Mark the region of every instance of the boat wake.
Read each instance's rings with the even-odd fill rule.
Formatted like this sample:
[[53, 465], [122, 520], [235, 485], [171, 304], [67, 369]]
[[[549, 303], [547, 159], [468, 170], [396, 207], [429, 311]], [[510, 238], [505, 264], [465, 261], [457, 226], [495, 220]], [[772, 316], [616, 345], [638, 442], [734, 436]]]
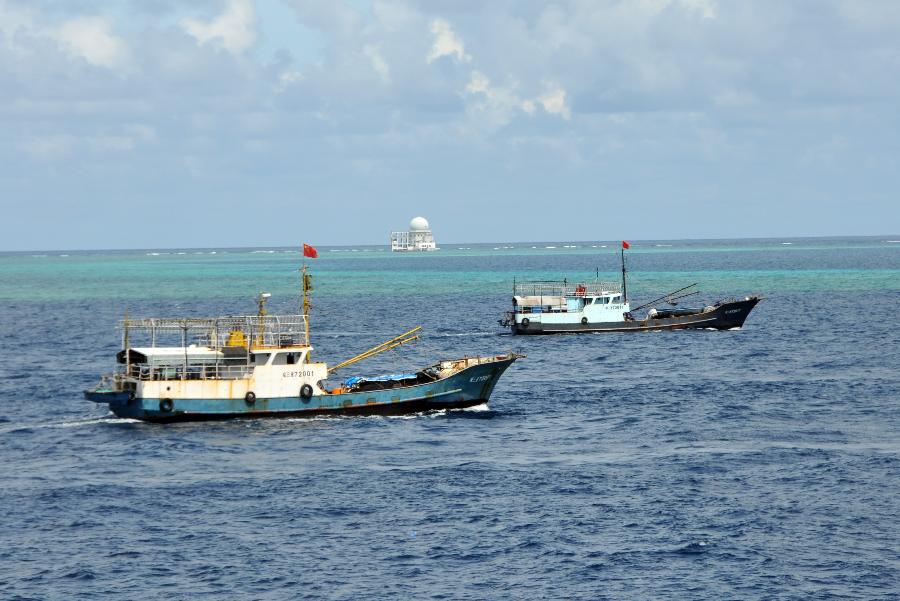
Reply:
[[480, 337], [493, 336], [497, 333], [493, 331], [476, 331], [472, 332], [451, 332], [432, 334], [428, 334], [427, 337], [434, 338], [444, 338], [467, 337]]
[[116, 417], [111, 411], [107, 416], [78, 420], [58, 422], [27, 424], [18, 424], [8, 428], [0, 429], [0, 434], [13, 433], [24, 430], [74, 428], [99, 424], [114, 424], [137, 423], [142, 423], [140, 420]]
[[487, 402], [473, 406], [461, 408], [443, 409], [434, 409], [406, 414], [399, 415], [367, 416], [376, 419], [399, 419], [404, 420], [415, 419], [423, 417], [432, 418], [432, 419], [442, 417], [453, 414], [480, 413], [492, 411]]
[[482, 404], [460, 409], [453, 411], [470, 412], [482, 412], [491, 411], [488, 403], [482, 403]]
[[[392, 415], [330, 415], [326, 414], [310, 416], [288, 417], [277, 420], [283, 423], [304, 423], [325, 421], [326, 422], [369, 420], [409, 420], [425, 418], [435, 418], [444, 417], [450, 414], [483, 413], [492, 412], [487, 402], [470, 407], [447, 409], [431, 409], [423, 411]], [[135, 420], [120, 420], [130, 422]]]

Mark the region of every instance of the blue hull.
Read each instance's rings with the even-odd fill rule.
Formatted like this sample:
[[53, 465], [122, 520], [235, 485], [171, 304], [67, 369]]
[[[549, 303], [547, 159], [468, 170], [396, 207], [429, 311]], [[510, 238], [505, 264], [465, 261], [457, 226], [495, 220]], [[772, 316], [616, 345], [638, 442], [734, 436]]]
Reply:
[[241, 399], [173, 399], [169, 410], [169, 401], [156, 398], [133, 398], [127, 393], [107, 391], [86, 391], [84, 397], [95, 402], [108, 403], [110, 409], [116, 416], [160, 423], [240, 418], [305, 416], [321, 414], [365, 415], [370, 414], [399, 414], [412, 412], [469, 407], [487, 402], [499, 378], [516, 358], [510, 358], [467, 368], [445, 379], [419, 385], [381, 390], [334, 394], [315, 395], [307, 399], [299, 397], [257, 398], [252, 406]]

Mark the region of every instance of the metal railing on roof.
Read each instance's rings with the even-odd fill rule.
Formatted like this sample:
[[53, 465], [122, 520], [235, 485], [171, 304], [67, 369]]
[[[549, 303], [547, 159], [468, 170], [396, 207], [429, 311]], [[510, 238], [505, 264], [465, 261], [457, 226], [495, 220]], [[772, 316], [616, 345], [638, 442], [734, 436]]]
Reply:
[[212, 318], [159, 318], [125, 319], [118, 324], [123, 333], [123, 346], [133, 347], [140, 346], [138, 339], [143, 338], [149, 346], [155, 347], [161, 338], [180, 337], [182, 345], [186, 346], [190, 342], [202, 344], [215, 349], [232, 346], [249, 346], [255, 348], [278, 348], [308, 345], [306, 316], [301, 314], [293, 315], [269, 315], [227, 316]]
[[621, 292], [621, 284], [617, 282], [606, 282], [598, 280], [582, 281], [555, 280], [553, 281], [526, 281], [516, 282], [514, 286], [514, 296], [597, 296]]

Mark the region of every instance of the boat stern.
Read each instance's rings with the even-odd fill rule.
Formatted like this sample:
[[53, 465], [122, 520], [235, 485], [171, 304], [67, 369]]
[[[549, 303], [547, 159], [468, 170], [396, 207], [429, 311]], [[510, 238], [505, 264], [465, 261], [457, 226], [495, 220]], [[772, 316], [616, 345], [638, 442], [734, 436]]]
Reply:
[[97, 388], [85, 390], [83, 394], [85, 399], [100, 404], [109, 404], [111, 409], [115, 406], [126, 405], [134, 396], [132, 392], [126, 391], [118, 391], [110, 389]]

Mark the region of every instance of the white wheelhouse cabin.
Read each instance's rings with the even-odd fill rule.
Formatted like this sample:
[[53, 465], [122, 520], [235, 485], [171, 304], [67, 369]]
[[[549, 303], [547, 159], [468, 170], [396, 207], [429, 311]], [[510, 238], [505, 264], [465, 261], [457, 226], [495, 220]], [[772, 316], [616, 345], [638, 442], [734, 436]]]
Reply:
[[630, 309], [629, 303], [624, 299], [619, 283], [597, 281], [570, 283], [566, 280], [560, 281], [531, 281], [514, 283], [513, 296], [513, 311], [507, 314], [508, 325], [515, 324], [518, 328], [525, 329], [532, 325], [583, 324], [601, 322], [623, 322], [627, 320]]

